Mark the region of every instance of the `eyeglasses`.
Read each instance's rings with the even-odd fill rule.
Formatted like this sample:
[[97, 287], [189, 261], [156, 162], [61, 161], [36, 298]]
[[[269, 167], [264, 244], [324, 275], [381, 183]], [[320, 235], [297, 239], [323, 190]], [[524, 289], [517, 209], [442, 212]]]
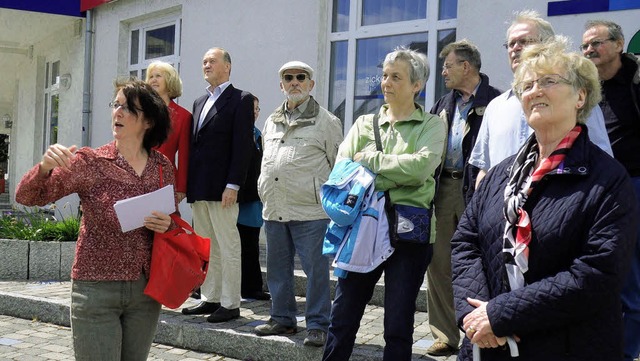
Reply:
[[615, 41], [615, 39], [613, 38], [607, 38], [609, 39], [599, 40], [593, 40], [587, 43], [584, 43], [579, 46], [579, 49], [583, 51], [587, 51], [590, 46], [594, 49], [595, 49], [599, 48], [604, 42], [609, 41]]
[[514, 90], [517, 94], [522, 95], [523, 93], [531, 91], [533, 88], [534, 83], [537, 83], [539, 88], [546, 89], [556, 85], [560, 83], [571, 84], [569, 80], [558, 74], [548, 74], [537, 79], [529, 81], [524, 81], [519, 83], [514, 86]]
[[292, 81], [295, 78], [299, 82], [304, 82], [307, 78], [307, 74], [305, 73], [300, 73], [296, 74], [285, 74], [283, 75], [283, 79], [288, 83]]
[[[449, 70], [455, 65], [453, 64], [445, 64], [447, 63], [443, 64], [442, 69], [443, 71], [446, 70], [448, 71]], [[459, 60], [455, 61], [455, 64], [460, 64], [465, 62], [467, 60]]]
[[[110, 108], [115, 109], [113, 110], [121, 109], [125, 112], [130, 113], [132, 113], [128, 106], [124, 104], [121, 104], [115, 101], [113, 101], [108, 104]], [[142, 111], [142, 109], [140, 109], [136, 108], [137, 111]]]
[[520, 39], [515, 39], [504, 43], [503, 46], [507, 49], [512, 49], [516, 47], [516, 45], [519, 45], [520, 47], [524, 47], [528, 45], [534, 44], [539, 42], [539, 40], [534, 38], [524, 38]]

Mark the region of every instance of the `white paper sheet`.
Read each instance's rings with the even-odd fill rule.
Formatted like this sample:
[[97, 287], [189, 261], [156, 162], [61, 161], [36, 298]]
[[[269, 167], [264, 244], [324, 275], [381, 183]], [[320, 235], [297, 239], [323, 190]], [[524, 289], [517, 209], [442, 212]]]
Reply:
[[143, 226], [144, 218], [150, 216], [152, 211], [159, 211], [168, 214], [174, 213], [175, 209], [174, 190], [173, 185], [168, 185], [153, 192], [115, 202], [114, 207], [123, 232], [129, 231]]

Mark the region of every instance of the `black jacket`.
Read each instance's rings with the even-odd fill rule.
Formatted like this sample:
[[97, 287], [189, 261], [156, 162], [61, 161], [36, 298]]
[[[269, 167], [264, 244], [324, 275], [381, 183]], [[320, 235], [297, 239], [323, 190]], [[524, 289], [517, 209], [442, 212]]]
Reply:
[[[473, 307], [466, 302], [467, 297], [488, 301], [487, 313], [496, 336], [519, 335], [520, 361], [591, 360], [592, 361], [622, 360], [622, 329], [620, 292], [635, 242], [638, 219], [634, 190], [623, 166], [589, 141], [585, 126], [566, 157], [563, 174], [546, 175], [528, 198], [525, 207], [532, 222], [532, 237], [529, 248], [529, 269], [525, 274], [525, 287], [510, 292], [506, 279], [502, 250], [505, 221], [503, 214], [504, 191], [515, 156], [509, 157], [491, 170], [476, 192], [461, 219], [452, 241], [452, 262], [454, 297], [458, 326]], [[482, 361], [512, 360], [506, 348], [482, 350]], [[459, 360], [472, 360], [469, 340], [465, 337]]]
[[[502, 91], [490, 85], [488, 76], [480, 72], [481, 83], [476, 93], [467, 117], [467, 122], [470, 129], [463, 139], [462, 149], [464, 166], [463, 179], [463, 188], [461, 189], [466, 205], [470, 200], [475, 187], [475, 183], [479, 169], [469, 164], [468, 160], [476, 141], [480, 126], [482, 122], [485, 108], [491, 100], [501, 94]], [[451, 127], [455, 113], [456, 102], [455, 91], [451, 91], [436, 102], [430, 111], [431, 113], [439, 116], [447, 121], [448, 129]]]
[[[262, 136], [260, 135], [256, 139], [255, 134], [251, 137], [254, 139], [250, 151], [250, 157], [249, 166], [244, 186], [240, 190], [238, 196], [244, 202], [260, 201], [257, 188], [257, 183], [260, 173], [263, 150]], [[259, 130], [254, 129], [259, 135]]]
[[[210, 201], [220, 201], [227, 184], [235, 184], [243, 188], [251, 154], [254, 116], [253, 109], [253, 96], [249, 93], [235, 88], [230, 84], [222, 93], [207, 114], [200, 130], [196, 134], [192, 128], [191, 134], [188, 177], [187, 186], [187, 199], [189, 203], [201, 200]], [[208, 94], [199, 98], [194, 103], [193, 110], [194, 128], [198, 122]]]

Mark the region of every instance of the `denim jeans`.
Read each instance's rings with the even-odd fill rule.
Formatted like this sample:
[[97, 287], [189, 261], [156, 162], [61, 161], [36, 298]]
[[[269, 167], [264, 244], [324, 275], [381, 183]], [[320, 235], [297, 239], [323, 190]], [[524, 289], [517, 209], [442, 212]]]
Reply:
[[294, 290], [294, 254], [298, 254], [303, 269], [307, 277], [306, 302], [306, 308], [305, 315], [307, 330], [317, 329], [326, 331], [329, 324], [330, 303], [329, 268], [328, 260], [322, 253], [322, 248], [324, 236], [329, 220], [322, 220], [281, 222], [271, 221], [265, 221], [265, 229], [267, 241], [267, 284], [272, 297], [271, 318], [279, 324], [291, 327], [296, 325], [297, 307]]
[[[636, 247], [633, 254], [631, 265], [627, 278], [626, 283], [622, 291], [622, 300], [624, 331], [624, 361], [630, 361], [637, 357], [640, 353], [640, 223], [638, 226], [638, 232], [636, 240]], [[638, 208], [640, 213], [640, 177], [633, 177], [632, 182], [635, 188], [636, 198], [638, 202]]]
[[331, 322], [324, 351], [323, 361], [347, 361], [351, 355], [359, 326], [366, 306], [372, 296], [375, 285], [384, 270], [385, 297], [384, 302], [384, 333], [385, 345], [383, 359], [387, 361], [407, 361], [411, 359], [413, 341], [414, 315], [416, 308], [416, 299], [420, 288], [423, 282], [425, 273], [433, 255], [433, 245], [424, 245], [400, 242], [397, 246], [393, 255], [372, 272], [366, 273], [349, 272], [346, 278], [339, 278], [336, 293], [331, 312]]
[[143, 294], [147, 280], [142, 274], [137, 281], [72, 281], [71, 320], [75, 358], [79, 361], [146, 361], [155, 334], [161, 306], [158, 302]]

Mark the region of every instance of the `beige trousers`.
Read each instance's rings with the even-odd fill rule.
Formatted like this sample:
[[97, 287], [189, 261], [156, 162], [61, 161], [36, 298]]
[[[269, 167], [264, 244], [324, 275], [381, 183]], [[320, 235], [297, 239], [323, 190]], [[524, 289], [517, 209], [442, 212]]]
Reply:
[[227, 309], [234, 309], [240, 307], [241, 297], [241, 244], [239, 232], [236, 226], [238, 217], [239, 207], [237, 203], [230, 207], [222, 209], [222, 202], [216, 201], [197, 201], [192, 204], [192, 209], [194, 224], [194, 230], [200, 235], [211, 239], [210, 257], [207, 275], [201, 289], [202, 299], [209, 302], [218, 302]]

